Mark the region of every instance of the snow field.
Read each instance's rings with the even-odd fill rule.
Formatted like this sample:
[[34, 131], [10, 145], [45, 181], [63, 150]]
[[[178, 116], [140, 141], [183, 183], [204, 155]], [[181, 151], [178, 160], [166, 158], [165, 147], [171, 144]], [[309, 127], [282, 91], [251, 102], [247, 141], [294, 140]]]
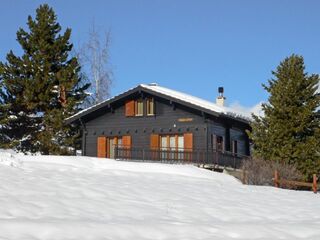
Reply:
[[245, 186], [229, 175], [209, 171], [186, 165], [172, 165], [166, 164], [123, 162], [106, 159], [83, 157], [39, 156], [27, 156], [1, 151], [0, 159], [0, 239], [22, 239], [26, 240], [53, 239], [163, 239], [303, 239], [320, 239], [320, 196], [311, 192], [293, 191], [267, 187]]

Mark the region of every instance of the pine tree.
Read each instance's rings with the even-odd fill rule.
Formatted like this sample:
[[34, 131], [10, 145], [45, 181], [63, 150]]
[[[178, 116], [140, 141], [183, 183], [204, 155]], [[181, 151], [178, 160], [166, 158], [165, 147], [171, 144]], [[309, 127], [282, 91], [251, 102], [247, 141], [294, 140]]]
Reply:
[[0, 97], [0, 130], [1, 146], [15, 148], [22, 151], [40, 152], [44, 154], [60, 154], [68, 152], [68, 147], [72, 146], [77, 138], [77, 127], [63, 125], [64, 119], [79, 111], [81, 104], [86, 97], [85, 90], [90, 86], [83, 83], [77, 58], [69, 56], [73, 46], [70, 42], [71, 29], [67, 28], [64, 33], [60, 35], [61, 27], [57, 21], [57, 17], [52, 8], [45, 4], [37, 8], [35, 20], [29, 15], [27, 23], [29, 31], [20, 28], [17, 33], [17, 40], [23, 51], [23, 56], [16, 56], [11, 50], [7, 55], [5, 63], [0, 62], [0, 82], [1, 86]]
[[320, 101], [320, 96], [316, 93], [319, 82], [319, 76], [315, 74], [308, 75], [305, 71], [303, 56], [293, 55], [281, 62], [276, 71], [272, 72], [274, 79], [269, 80], [267, 85], [263, 85], [264, 88], [270, 95], [267, 103], [263, 104], [262, 108], [264, 113], [263, 117], [253, 116], [254, 120], [252, 123], [252, 132], [249, 134], [254, 144], [254, 155], [261, 158], [268, 160], [276, 161], [280, 163], [294, 164], [304, 175], [306, 179], [310, 179], [313, 173], [319, 173], [320, 169], [320, 120], [316, 112], [319, 107]]

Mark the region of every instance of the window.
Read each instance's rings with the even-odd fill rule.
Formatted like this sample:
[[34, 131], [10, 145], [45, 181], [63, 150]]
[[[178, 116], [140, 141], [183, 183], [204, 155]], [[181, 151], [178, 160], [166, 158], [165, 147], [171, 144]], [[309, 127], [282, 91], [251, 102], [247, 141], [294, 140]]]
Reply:
[[160, 140], [161, 146], [161, 150], [174, 150], [172, 151], [180, 150], [184, 150], [184, 139], [183, 135], [162, 135], [160, 136], [161, 142]]
[[143, 101], [144, 100], [140, 99], [136, 101], [135, 104], [135, 116], [143, 116]]
[[115, 156], [115, 147], [117, 146], [122, 147], [122, 138], [121, 136], [118, 136], [114, 137], [110, 137], [106, 138], [108, 139], [108, 147], [107, 151], [109, 156], [107, 157], [111, 158], [114, 158]]
[[118, 140], [118, 144], [121, 148], [123, 144], [122, 141], [122, 137], [119, 137]]
[[171, 159], [169, 160], [176, 159], [183, 159], [184, 155], [183, 156], [184, 146], [184, 136], [182, 135], [161, 135], [160, 138], [160, 145], [161, 155], [161, 159]]
[[[152, 98], [147, 98], [146, 101], [142, 99], [134, 100], [130, 100], [126, 101], [125, 106], [125, 115], [126, 117], [139, 116], [143, 116], [146, 114], [148, 115], [146, 116], [153, 116], [155, 113], [155, 108], [154, 99]], [[144, 105], [146, 102], [146, 113], [145, 113], [144, 109]]]
[[167, 157], [167, 152], [165, 151], [168, 151], [168, 137], [166, 136], [161, 136], [161, 142], [160, 140], [161, 146], [161, 157], [162, 159], [166, 159]]
[[161, 135], [155, 134], [151, 134], [150, 139], [151, 158], [158, 161], [160, 157], [161, 160], [192, 160], [193, 148], [193, 133], [185, 133], [183, 134], [165, 134]]
[[[104, 137], [103, 136], [105, 143], [104, 145], [101, 144], [101, 142], [99, 146], [99, 141], [98, 142], [98, 149], [99, 151], [99, 147], [104, 149], [105, 153], [103, 151], [103, 157], [111, 158], [115, 158], [116, 157], [116, 147], [119, 147], [120, 151], [117, 152], [117, 154], [121, 154], [119, 155], [123, 157], [128, 157], [130, 156], [131, 142], [131, 137], [130, 135], [126, 135], [124, 136]], [[99, 140], [99, 138], [102, 138], [100, 136], [98, 139]], [[103, 146], [101, 147], [100, 147], [101, 145]]]
[[117, 144], [117, 140], [119, 140], [115, 137], [111, 138], [108, 138], [109, 142], [108, 147], [109, 145], [108, 153], [109, 151], [109, 156], [110, 158], [114, 158], [115, 156], [115, 148]]
[[224, 151], [224, 140], [223, 136], [219, 136], [219, 135], [212, 134], [211, 137], [211, 141], [212, 145], [211, 146], [214, 151]]
[[179, 151], [183, 151], [184, 147], [184, 137], [181, 135], [179, 135], [178, 138], [178, 146], [177, 146]]
[[238, 142], [235, 140], [233, 140], [232, 143], [232, 153], [235, 155], [237, 155], [238, 151]]
[[178, 138], [178, 147], [177, 145], [178, 149], [178, 158], [179, 160], [183, 159], [184, 155], [183, 156], [184, 146], [184, 137], [181, 135], [179, 135]]
[[122, 146], [122, 137], [111, 137], [99, 136], [97, 140], [97, 156], [99, 157], [110, 158], [114, 158], [115, 156], [115, 147], [118, 145]]
[[216, 136], [216, 150], [219, 151], [223, 151], [224, 149], [224, 144], [223, 137], [221, 136]]
[[147, 115], [154, 115], [154, 99], [152, 98], [148, 98], [147, 101]]

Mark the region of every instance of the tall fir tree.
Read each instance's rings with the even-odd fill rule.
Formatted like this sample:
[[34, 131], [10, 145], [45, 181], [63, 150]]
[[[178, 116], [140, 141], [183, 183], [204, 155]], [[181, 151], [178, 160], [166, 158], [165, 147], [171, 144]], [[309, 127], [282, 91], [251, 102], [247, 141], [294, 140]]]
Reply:
[[69, 56], [73, 46], [70, 42], [71, 29], [67, 28], [65, 32], [61, 34], [61, 26], [57, 21], [57, 17], [53, 9], [45, 4], [37, 8], [35, 19], [29, 16], [27, 23], [29, 31], [20, 28], [17, 33], [17, 40], [23, 51], [22, 57], [16, 56], [11, 50], [7, 55], [5, 63], [0, 62], [0, 137], [2, 146], [14, 148], [22, 151], [39, 152], [46, 154], [61, 154], [68, 153], [68, 149], [73, 146], [78, 136], [76, 127], [64, 125], [64, 119], [79, 111], [82, 103], [86, 97], [85, 91], [90, 85], [83, 83], [77, 58]]
[[254, 144], [254, 155], [263, 159], [275, 161], [282, 163], [293, 164], [304, 174], [306, 180], [310, 179], [313, 173], [320, 174], [320, 120], [317, 114], [317, 109], [320, 104], [320, 97], [317, 93], [317, 89], [319, 82], [319, 76], [315, 74], [308, 75], [305, 71], [304, 60], [302, 56], [292, 55], [281, 62], [276, 71], [272, 72], [274, 79], [269, 80], [267, 85], [263, 85], [264, 89], [270, 94], [268, 102], [262, 105], [264, 116], [260, 117], [253, 115], [252, 130], [249, 134]]

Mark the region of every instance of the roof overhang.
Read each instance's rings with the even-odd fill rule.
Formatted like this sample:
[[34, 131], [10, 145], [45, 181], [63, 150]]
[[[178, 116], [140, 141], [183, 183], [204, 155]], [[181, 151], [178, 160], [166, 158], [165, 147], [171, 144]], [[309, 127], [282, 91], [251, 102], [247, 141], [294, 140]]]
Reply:
[[211, 116], [218, 117], [223, 117], [236, 120], [249, 125], [250, 120], [237, 116], [224, 113], [220, 113], [200, 106], [187, 101], [164, 94], [151, 89], [143, 87], [142, 85], [138, 85], [138, 86], [109, 99], [102, 102], [93, 106], [83, 110], [65, 120], [65, 124], [70, 124], [79, 120], [80, 119], [90, 115], [105, 107], [110, 107], [114, 103], [135, 93], [139, 93], [144, 92], [160, 98], [167, 99], [172, 103], [176, 103], [199, 111], [199, 112], [207, 114]]

